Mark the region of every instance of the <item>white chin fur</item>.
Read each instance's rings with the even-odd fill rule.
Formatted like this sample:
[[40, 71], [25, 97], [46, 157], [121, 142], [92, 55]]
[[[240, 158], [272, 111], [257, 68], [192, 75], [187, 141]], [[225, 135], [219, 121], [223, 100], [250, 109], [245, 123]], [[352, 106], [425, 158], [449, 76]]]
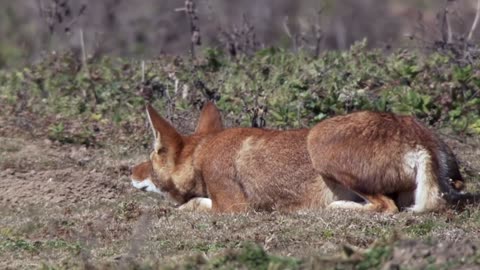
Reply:
[[146, 179], [142, 181], [133, 180], [132, 178], [132, 184], [135, 188], [149, 192], [153, 192], [161, 194], [163, 194], [153, 183], [149, 178]]

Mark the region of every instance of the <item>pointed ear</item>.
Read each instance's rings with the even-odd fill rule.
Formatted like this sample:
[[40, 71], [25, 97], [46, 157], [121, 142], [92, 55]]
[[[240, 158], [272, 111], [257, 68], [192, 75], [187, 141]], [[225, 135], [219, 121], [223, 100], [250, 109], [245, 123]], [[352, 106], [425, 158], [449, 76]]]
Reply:
[[162, 149], [165, 149], [170, 152], [171, 150], [176, 151], [180, 150], [183, 145], [183, 139], [181, 135], [173, 128], [171, 124], [160, 116], [151, 105], [147, 105], [146, 111], [150, 126], [154, 134], [155, 142], [155, 151], [159, 152], [158, 151]]
[[199, 121], [195, 131], [196, 134], [203, 133], [210, 133], [220, 131], [224, 129], [220, 112], [213, 102], [208, 101], [204, 106], [200, 114]]

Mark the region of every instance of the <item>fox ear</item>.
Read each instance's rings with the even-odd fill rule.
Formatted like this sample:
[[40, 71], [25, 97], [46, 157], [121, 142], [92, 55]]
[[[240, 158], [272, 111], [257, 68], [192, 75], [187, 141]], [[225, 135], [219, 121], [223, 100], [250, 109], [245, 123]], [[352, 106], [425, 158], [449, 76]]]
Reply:
[[166, 149], [169, 152], [173, 150], [175, 154], [183, 145], [183, 139], [182, 137], [169, 122], [162, 118], [155, 110], [151, 105], [147, 105], [146, 110], [149, 123], [154, 135], [155, 141], [154, 147], [157, 152], [162, 149]]
[[220, 112], [213, 102], [209, 101], [204, 105], [200, 114], [199, 121], [195, 131], [196, 134], [203, 133], [210, 133], [220, 131], [224, 129]]

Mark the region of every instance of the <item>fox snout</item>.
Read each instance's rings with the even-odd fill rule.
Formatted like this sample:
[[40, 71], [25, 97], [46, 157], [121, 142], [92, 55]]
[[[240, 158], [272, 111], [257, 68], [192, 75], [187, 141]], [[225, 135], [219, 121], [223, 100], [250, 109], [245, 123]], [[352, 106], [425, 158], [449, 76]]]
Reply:
[[142, 190], [142, 191], [153, 192], [161, 194], [161, 192], [153, 183], [149, 178], [148, 180], [148, 178], [141, 181], [135, 180], [132, 177], [132, 185], [136, 188]]
[[134, 187], [143, 191], [159, 193], [160, 194], [162, 193], [155, 185], [152, 181], [151, 177], [152, 173], [152, 168], [151, 161], [146, 161], [141, 163], [130, 168], [130, 176], [132, 183]]

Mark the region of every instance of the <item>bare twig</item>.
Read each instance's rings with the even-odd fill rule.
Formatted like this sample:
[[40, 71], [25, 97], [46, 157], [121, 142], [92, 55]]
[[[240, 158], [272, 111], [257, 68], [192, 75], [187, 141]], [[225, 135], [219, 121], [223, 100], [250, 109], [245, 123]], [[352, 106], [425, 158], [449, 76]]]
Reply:
[[200, 30], [197, 23], [198, 23], [198, 17], [196, 14], [196, 9], [195, 4], [193, 0], [186, 0], [185, 2], [185, 6], [181, 8], [176, 8], [175, 11], [178, 12], [185, 12], [187, 16], [190, 26], [191, 38], [190, 47], [190, 51], [192, 59], [195, 59], [195, 46], [201, 45], [201, 41]]
[[292, 35], [289, 27], [288, 24], [289, 17], [287, 16], [285, 16], [283, 22], [283, 27], [285, 32], [289, 38], [292, 38]]
[[314, 31], [315, 39], [314, 55], [317, 59], [319, 57], [321, 48], [321, 43], [323, 39], [323, 33], [319, 25], [317, 24], [313, 26], [312, 26]]
[[141, 81], [143, 85], [145, 82], [145, 62], [143, 59], [141, 63], [142, 73], [142, 81]]
[[37, 2], [37, 6], [39, 13], [40, 17], [44, 18], [42, 17], [44, 17], [44, 13], [45, 9], [43, 6], [43, 1], [39, 0], [35, 1]]
[[[83, 31], [84, 30], [80, 28], [79, 33], [80, 31], [80, 40], [82, 56], [82, 68], [84, 72], [87, 77], [90, 77], [90, 75], [87, 64], [87, 57], [84, 38]], [[84, 97], [85, 98], [86, 98], [88, 94], [85, 88], [83, 88], [82, 93]], [[94, 94], [95, 98], [96, 98], [95, 92]]]
[[480, 0], [478, 0], [477, 3], [476, 13], [475, 18], [470, 31], [468, 35], [467, 41], [471, 41], [473, 37], [473, 33], [474, 33], [477, 27], [478, 23], [480, 19]]
[[441, 25], [442, 40], [443, 42], [448, 44], [452, 43], [452, 33], [450, 20], [449, 11], [449, 3], [448, 1], [443, 11], [442, 18], [442, 27]]
[[295, 35], [292, 34], [289, 26], [288, 25], [289, 16], [285, 16], [283, 23], [283, 27], [286, 34], [291, 40], [292, 41], [293, 51], [296, 52], [297, 50], [297, 37], [296, 33]]
[[85, 72], [88, 77], [89, 73], [89, 72], [87, 64], [87, 56], [85, 42], [84, 37], [83, 30], [84, 29], [80, 28], [80, 39], [82, 55], [82, 65]]
[[452, 43], [453, 37], [451, 25], [449, 13], [449, 11], [447, 8], [446, 12], [446, 16], [445, 14], [446, 18], [447, 30], [447, 43]]
[[322, 6], [316, 13], [316, 18], [315, 22], [311, 24], [311, 29], [314, 40], [313, 52], [315, 57], [317, 58], [319, 57], [321, 48], [322, 42], [324, 35], [321, 26], [321, 16], [326, 6]]

